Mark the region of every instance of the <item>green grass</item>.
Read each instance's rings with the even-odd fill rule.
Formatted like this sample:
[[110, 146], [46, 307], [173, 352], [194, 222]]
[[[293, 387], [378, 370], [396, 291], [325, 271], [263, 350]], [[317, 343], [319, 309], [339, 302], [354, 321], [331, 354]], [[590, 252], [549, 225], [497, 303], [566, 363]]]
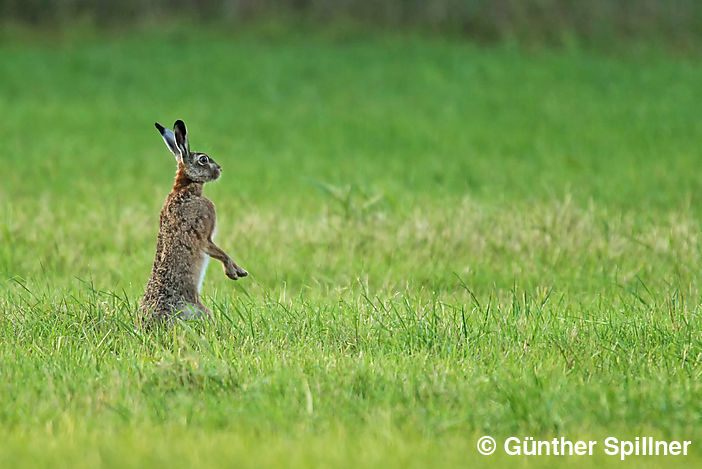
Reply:
[[[478, 455], [474, 445], [482, 434], [605, 440], [643, 435], [694, 442], [687, 458], [629, 458], [638, 466], [690, 466], [702, 463], [702, 429], [700, 245], [702, 64], [657, 53], [634, 57], [575, 50], [526, 51], [507, 46], [480, 48], [465, 43], [410, 36], [326, 36], [195, 33], [184, 36], [165, 32], [52, 44], [37, 41], [1, 43], [0, 108], [3, 112], [0, 209], [0, 467], [286, 466], [409, 467], [489, 465], [616, 465], [617, 457], [529, 459]], [[152, 124], [186, 120], [193, 150], [208, 152], [225, 168], [222, 179], [204, 190], [218, 206], [217, 243], [252, 274], [234, 283], [212, 261], [203, 288], [205, 302], [216, 312], [213, 323], [185, 324], [147, 336], [136, 330], [135, 308], [152, 265], [160, 206], [173, 181], [174, 163]]]

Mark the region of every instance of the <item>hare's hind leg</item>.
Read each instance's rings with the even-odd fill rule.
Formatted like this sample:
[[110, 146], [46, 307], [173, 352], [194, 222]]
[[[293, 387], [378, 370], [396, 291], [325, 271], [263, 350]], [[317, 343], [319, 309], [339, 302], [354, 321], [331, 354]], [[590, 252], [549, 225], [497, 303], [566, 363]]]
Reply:
[[145, 295], [140, 302], [138, 309], [139, 326], [148, 330], [153, 326], [168, 320], [171, 314], [171, 308], [159, 301]]
[[205, 306], [201, 304], [195, 304], [186, 302], [182, 301], [184, 302], [179, 303], [177, 310], [178, 310], [177, 317], [183, 320], [192, 320], [209, 319], [213, 317], [212, 312]]

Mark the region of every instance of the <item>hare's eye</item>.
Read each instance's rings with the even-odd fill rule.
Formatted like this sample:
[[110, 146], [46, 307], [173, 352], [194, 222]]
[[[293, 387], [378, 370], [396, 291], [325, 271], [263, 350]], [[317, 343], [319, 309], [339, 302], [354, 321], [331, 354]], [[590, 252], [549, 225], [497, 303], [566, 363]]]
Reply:
[[199, 157], [199, 162], [201, 165], [205, 165], [207, 164], [209, 160], [208, 157], [203, 155]]

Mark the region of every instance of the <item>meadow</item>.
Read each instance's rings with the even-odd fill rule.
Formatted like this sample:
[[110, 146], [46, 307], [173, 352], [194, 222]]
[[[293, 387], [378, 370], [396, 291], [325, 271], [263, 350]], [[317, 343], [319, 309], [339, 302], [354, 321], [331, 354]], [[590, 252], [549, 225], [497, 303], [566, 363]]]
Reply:
[[[593, 439], [647, 435], [693, 442], [689, 456], [627, 459], [639, 467], [691, 467], [702, 463], [702, 341], [700, 220], [702, 203], [701, 145], [702, 62], [656, 49], [629, 54], [578, 48], [525, 48], [509, 43], [479, 46], [464, 40], [409, 34], [232, 32], [167, 29], [106, 36], [4, 37], [0, 45], [1, 164], [0, 227], [0, 467], [276, 467], [398, 467], [622, 465], [617, 457], [523, 458], [477, 454], [479, 436]], [[152, 123], [170, 124], [179, 117], [187, 122], [192, 150], [208, 152], [225, 169], [220, 180], [204, 188], [218, 209], [217, 243], [251, 274], [235, 283], [212, 261], [201, 292], [216, 316], [212, 322], [189, 323], [148, 334], [137, 328], [136, 307], [153, 263], [159, 210], [172, 184], [175, 164]]]

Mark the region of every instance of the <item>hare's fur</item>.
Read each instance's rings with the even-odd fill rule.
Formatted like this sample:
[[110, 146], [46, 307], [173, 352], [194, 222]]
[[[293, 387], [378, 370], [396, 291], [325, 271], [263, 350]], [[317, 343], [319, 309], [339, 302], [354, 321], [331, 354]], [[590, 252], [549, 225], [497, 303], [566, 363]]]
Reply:
[[199, 294], [209, 257], [213, 257], [222, 262], [226, 275], [233, 280], [247, 275], [246, 271], [235, 263], [225, 252], [215, 245], [212, 238], [216, 227], [216, 216], [215, 205], [203, 195], [203, 184], [215, 180], [221, 175], [221, 167], [204, 153], [190, 153], [184, 124], [178, 120], [175, 125], [175, 134], [157, 124], [159, 130], [179, 163], [174, 184], [161, 210], [159, 231], [154, 264], [139, 308], [141, 317], [148, 323], [166, 321], [176, 317], [184, 319], [196, 319], [211, 315], [210, 310], [201, 302]]

